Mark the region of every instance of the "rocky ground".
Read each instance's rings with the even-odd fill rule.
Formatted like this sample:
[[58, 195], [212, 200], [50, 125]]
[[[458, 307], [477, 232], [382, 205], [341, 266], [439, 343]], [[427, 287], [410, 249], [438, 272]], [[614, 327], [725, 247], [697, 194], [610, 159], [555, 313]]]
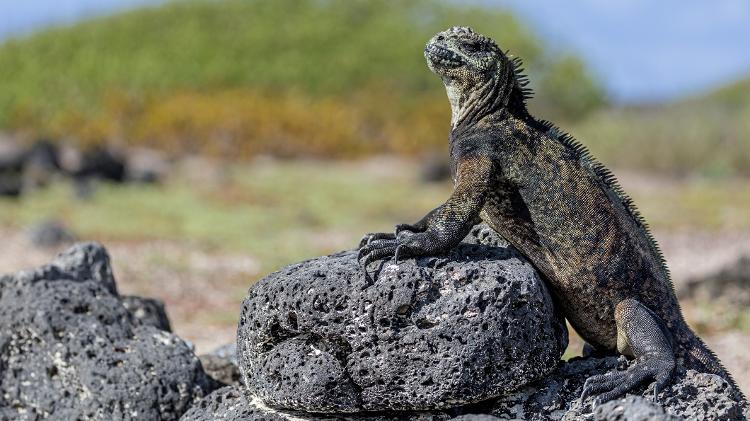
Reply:
[[[194, 343], [199, 352], [208, 352], [232, 340], [235, 336], [239, 306], [247, 286], [228, 289], [225, 285], [231, 282], [246, 286], [246, 280], [260, 276], [258, 262], [250, 256], [221, 252], [191, 242], [153, 242], [109, 241], [106, 246], [114, 258], [113, 265], [122, 292], [158, 298], [166, 303], [174, 332]], [[734, 263], [744, 255], [750, 256], [750, 236], [740, 234], [664, 233], [657, 232], [656, 235], [661, 244], [678, 287], [690, 280], [708, 276]], [[682, 297], [689, 321], [703, 329], [702, 336], [722, 359], [745, 392], [750, 394], [750, 356], [743, 350], [750, 349], [750, 326], [729, 325], [718, 329], [721, 306], [705, 306], [698, 302]], [[32, 245], [27, 230], [0, 229], [3, 244], [0, 256], [0, 273], [7, 273], [40, 265], [48, 261], [68, 245], [62, 244], [55, 247], [36, 247]], [[573, 335], [571, 348], [581, 346]]]
[[77, 243], [43, 266], [0, 277], [0, 420], [70, 419], [257, 420], [393, 420], [397, 419], [470, 420], [677, 420], [681, 419], [740, 420], [748, 416], [735, 391], [723, 378], [677, 367], [673, 384], [656, 395], [648, 384], [629, 396], [597, 406], [591, 398], [579, 399], [584, 380], [591, 375], [626, 369], [633, 363], [621, 358], [578, 358], [559, 364], [568, 339], [562, 320], [553, 312], [551, 299], [539, 277], [529, 264], [490, 230], [479, 226], [459, 247], [446, 256], [410, 259], [380, 268], [377, 284], [360, 270], [355, 253], [345, 252], [293, 264], [264, 278], [251, 288], [241, 306], [236, 346], [197, 358], [190, 343], [169, 331], [170, 323], [159, 300], [123, 294], [117, 282], [107, 250], [95, 243]]

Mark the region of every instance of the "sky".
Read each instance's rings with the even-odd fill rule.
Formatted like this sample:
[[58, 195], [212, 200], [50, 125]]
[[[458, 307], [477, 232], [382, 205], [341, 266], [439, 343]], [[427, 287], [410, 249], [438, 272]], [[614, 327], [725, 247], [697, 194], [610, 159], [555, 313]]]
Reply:
[[[750, 0], [539, 0], [475, 0], [486, 5], [509, 8], [531, 27], [545, 42], [561, 52], [572, 52], [583, 58], [614, 100], [620, 102], [653, 102], [673, 99], [698, 93], [750, 74]], [[48, 25], [68, 23], [93, 15], [111, 13], [139, 5], [159, 3], [163, 0], [0, 0], [0, 39], [30, 32]]]
[[538, 34], [556, 48], [573, 51], [584, 58], [597, 77], [603, 82], [614, 99], [624, 101], [655, 101], [696, 94], [735, 79], [750, 76], [750, 0], [564, 0], [497, 0], [484, 3], [509, 7], [532, 26]]
[[8, 36], [22, 34], [48, 25], [69, 23], [93, 15], [110, 13], [120, 10], [146, 4], [152, 4], [158, 2], [154, 0], [0, 0], [0, 39]]

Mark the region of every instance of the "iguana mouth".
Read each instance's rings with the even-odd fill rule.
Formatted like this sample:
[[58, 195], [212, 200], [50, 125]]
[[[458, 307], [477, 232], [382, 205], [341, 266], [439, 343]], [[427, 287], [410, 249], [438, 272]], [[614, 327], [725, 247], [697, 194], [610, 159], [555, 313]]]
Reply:
[[424, 54], [427, 60], [434, 64], [438, 64], [447, 67], [457, 67], [465, 63], [464, 59], [460, 55], [445, 47], [434, 44], [428, 44], [424, 50]]

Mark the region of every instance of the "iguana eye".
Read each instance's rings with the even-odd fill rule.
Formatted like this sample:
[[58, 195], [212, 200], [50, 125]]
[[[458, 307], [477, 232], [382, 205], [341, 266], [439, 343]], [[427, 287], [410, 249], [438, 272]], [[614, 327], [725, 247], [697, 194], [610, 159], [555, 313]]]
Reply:
[[473, 53], [478, 51], [482, 48], [481, 47], [478, 43], [471, 42], [463, 44], [463, 48], [466, 52]]

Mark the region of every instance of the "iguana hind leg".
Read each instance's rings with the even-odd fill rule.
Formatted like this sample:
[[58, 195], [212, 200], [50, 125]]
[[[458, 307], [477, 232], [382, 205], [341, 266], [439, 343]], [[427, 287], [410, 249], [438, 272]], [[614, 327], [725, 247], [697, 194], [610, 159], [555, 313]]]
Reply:
[[675, 365], [675, 357], [673, 345], [669, 332], [656, 314], [641, 303], [634, 299], [626, 299], [617, 304], [615, 311], [618, 338], [617, 343], [618, 351], [626, 356], [635, 357], [635, 364], [630, 366], [627, 370], [589, 377], [585, 383], [581, 398], [585, 399], [591, 395], [599, 394], [595, 401], [595, 405], [618, 397], [635, 388], [645, 381], [652, 379], [656, 381], [654, 390], [656, 395], [671, 381]]

